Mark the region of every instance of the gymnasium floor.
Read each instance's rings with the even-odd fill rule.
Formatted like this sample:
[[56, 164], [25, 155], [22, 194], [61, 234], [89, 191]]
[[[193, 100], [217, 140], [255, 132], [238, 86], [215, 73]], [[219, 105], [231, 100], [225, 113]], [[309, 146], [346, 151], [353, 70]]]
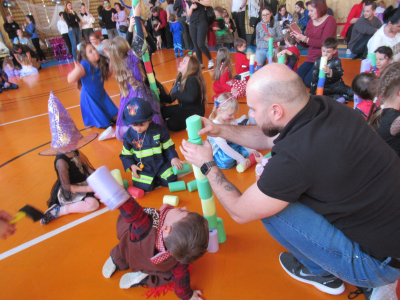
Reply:
[[[144, 299], [145, 287], [126, 290], [119, 289], [119, 281], [124, 272], [116, 272], [109, 280], [103, 277], [101, 271], [103, 265], [109, 256], [109, 252], [117, 243], [115, 224], [119, 211], [110, 212], [102, 205], [98, 210], [90, 214], [76, 214], [65, 216], [44, 226], [27, 219], [18, 222], [17, 233], [5, 241], [0, 239], [0, 299]], [[55, 158], [39, 156], [39, 152], [48, 147], [51, 140], [47, 106], [49, 92], [53, 91], [68, 110], [83, 135], [102, 132], [104, 130], [93, 128], [85, 129], [81, 116], [79, 92], [74, 84], [68, 84], [66, 77], [74, 65], [65, 64], [42, 69], [38, 75], [11, 81], [21, 86], [18, 90], [3, 92], [0, 96], [0, 208], [13, 214], [28, 203], [44, 211], [51, 188], [56, 179], [53, 163]], [[195, 263], [191, 278], [192, 287], [203, 292], [203, 298], [208, 300], [237, 299], [263, 299], [286, 300], [333, 299], [344, 300], [355, 287], [347, 284], [345, 294], [333, 296], [320, 292], [315, 288], [292, 279], [282, 269], [278, 260], [279, 253], [286, 250], [270, 237], [259, 221], [243, 225], [236, 224], [217, 201], [217, 213], [224, 221], [228, 240], [220, 246], [220, 250], [214, 254], [208, 253]], [[96, 140], [81, 149], [95, 167], [105, 165], [110, 169], [123, 168], [119, 158], [122, 143], [114, 139], [100, 142]], [[152, 57], [158, 80], [170, 88], [177, 73], [176, 69], [180, 59], [175, 59], [173, 50], [161, 50]], [[233, 169], [224, 171], [227, 177], [242, 191], [255, 182], [254, 167], [240, 174]], [[189, 210], [201, 213], [202, 209], [197, 192], [191, 193], [185, 191], [176, 193], [180, 199], [180, 206], [187, 206]], [[159, 208], [164, 194], [169, 194], [168, 188], [159, 188], [139, 200], [140, 205]], [[351, 84], [351, 80], [358, 72], [361, 62], [342, 58], [346, 84]], [[119, 105], [119, 89], [113, 77], [104, 86], [115, 103]], [[212, 98], [212, 72], [205, 70], [204, 75], [208, 85], [209, 103]], [[186, 135], [184, 131], [171, 134], [177, 149]], [[247, 113], [246, 99], [240, 99], [240, 110], [237, 117]], [[160, 299], [177, 299], [174, 292], [170, 292]], [[187, 182], [194, 179], [192, 172], [181, 179]], [[124, 173], [122, 177], [130, 182], [129, 175]], [[207, 115], [211, 112], [212, 104], [207, 106]], [[365, 297], [359, 296], [357, 300]]]

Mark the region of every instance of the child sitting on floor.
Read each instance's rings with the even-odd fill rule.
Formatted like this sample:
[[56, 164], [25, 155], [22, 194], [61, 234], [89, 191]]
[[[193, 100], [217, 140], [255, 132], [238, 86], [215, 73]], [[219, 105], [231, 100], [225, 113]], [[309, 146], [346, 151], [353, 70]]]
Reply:
[[279, 58], [283, 55], [285, 55], [285, 62], [284, 64], [288, 66], [291, 70], [294, 70], [294, 68], [298, 61], [298, 56], [287, 49], [283, 46], [279, 46], [278, 48], [274, 49], [272, 60], [273, 62], [277, 63]]
[[[287, 50], [295, 54], [298, 58], [299, 60], [300, 56], [300, 51], [297, 47], [297, 42], [290, 34], [290, 32], [288, 32], [284, 34], [284, 39], [285, 45], [287, 48]], [[295, 71], [297, 71], [298, 65], [298, 61], [297, 61], [293, 69]]]
[[22, 54], [24, 55], [19, 55], [19, 60], [21, 61], [21, 65], [22, 67], [20, 71], [20, 75], [19, 76], [21, 77], [38, 74], [38, 69], [32, 66], [32, 64], [26, 55]]
[[226, 48], [222, 48], [218, 50], [216, 62], [213, 79], [214, 81], [213, 85], [213, 89], [216, 94], [214, 97], [214, 101], [220, 94], [230, 92], [238, 98], [245, 96], [247, 82], [233, 79], [233, 71], [230, 51]]
[[215, 48], [217, 51], [221, 48], [224, 47], [228, 49], [230, 48], [232, 43], [233, 43], [233, 36], [230, 30], [225, 26], [225, 22], [222, 16], [223, 12], [223, 8], [219, 7], [215, 7], [214, 10], [216, 18], [216, 20], [213, 25], [213, 28], [211, 28], [215, 31], [216, 39], [216, 44]]
[[120, 242], [111, 251], [110, 256], [104, 265], [102, 271], [104, 278], [110, 278], [116, 270], [122, 271], [130, 269], [130, 272], [123, 275], [120, 281], [120, 288], [125, 289], [145, 285], [150, 288], [162, 286], [172, 280], [175, 284], [175, 292], [179, 299], [189, 300], [200, 299], [201, 292], [197, 290], [193, 291], [190, 285], [190, 278], [189, 265], [204, 255], [207, 250], [209, 238], [208, 222], [204, 217], [194, 212], [190, 212], [185, 208], [176, 208], [166, 203], [158, 210], [151, 208], [143, 208], [131, 197], [130, 199], [119, 207], [120, 213], [117, 222], [117, 236]]
[[[219, 168], [224, 169], [228, 169], [234, 167], [236, 164], [243, 163], [249, 166], [248, 160], [246, 159], [254, 150], [236, 144], [219, 137], [211, 137], [207, 136], [213, 150], [213, 157]], [[225, 124], [238, 125], [234, 115], [238, 112], [239, 106], [237, 99], [230, 93], [221, 93], [215, 102], [215, 104], [212, 112], [208, 118], [217, 124]]]
[[[337, 99], [344, 97], [346, 101], [353, 100], [353, 93], [350, 87], [343, 82], [342, 77], [344, 75], [344, 71], [342, 67], [340, 58], [333, 56], [337, 51], [338, 42], [336, 38], [332, 37], [328, 37], [322, 44], [322, 56], [329, 58], [327, 64], [324, 68], [324, 72], [326, 73], [326, 77], [323, 94], [337, 100]], [[313, 71], [313, 75], [311, 83], [310, 94], [315, 95], [318, 83], [320, 66], [321, 58], [317, 58], [314, 64]]]
[[377, 109], [376, 100], [376, 95], [377, 91], [376, 90], [379, 80], [375, 74], [371, 73], [359, 73], [354, 79], [352, 83], [352, 89], [355, 95], [357, 95], [362, 101], [358, 103], [355, 109], [356, 111], [360, 112], [367, 121], [367, 122], [371, 122], [370, 121]]
[[132, 171], [132, 176], [133, 186], [137, 187], [145, 191], [151, 191], [160, 186], [168, 186], [168, 183], [177, 180], [177, 176], [173, 174], [172, 165], [181, 171], [182, 165], [175, 150], [175, 146], [169, 135], [168, 129], [151, 121], [156, 112], [152, 109], [150, 103], [142, 99], [132, 97], [126, 105], [123, 112], [122, 120], [125, 126], [130, 126], [123, 137], [123, 148], [120, 156], [125, 172]]
[[18, 85], [15, 84], [8, 81], [8, 77], [7, 73], [3, 70], [1, 71], [0, 72], [0, 93], [4, 92], [3, 91], [3, 90], [12, 89], [18, 89]]
[[[245, 40], [240, 38], [236, 38], [234, 42], [234, 48], [236, 52], [235, 57], [235, 64], [236, 74], [239, 75], [242, 73], [249, 72], [249, 69], [250, 61], [247, 57], [244, 51], [246, 51], [247, 44]], [[256, 69], [256, 63], [254, 63], [255, 67]], [[250, 77], [246, 77], [246, 81], [248, 78]]]
[[3, 61], [3, 70], [7, 75], [8, 76], [19, 76], [20, 72], [20, 71], [14, 68], [14, 65], [11, 57], [5, 57]]
[[379, 78], [380, 76], [380, 75], [383, 71], [393, 60], [393, 49], [387, 46], [381, 46], [375, 50], [376, 56], [376, 64], [377, 70], [371, 72], [375, 73]]

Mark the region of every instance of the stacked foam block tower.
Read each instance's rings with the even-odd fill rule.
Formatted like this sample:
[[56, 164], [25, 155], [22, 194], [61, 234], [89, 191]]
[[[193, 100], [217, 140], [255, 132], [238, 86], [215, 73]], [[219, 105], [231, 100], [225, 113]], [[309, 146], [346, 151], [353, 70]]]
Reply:
[[[202, 174], [200, 170], [197, 166], [193, 165], [193, 169], [196, 180], [197, 188], [201, 201], [202, 205], [203, 213], [208, 222], [210, 233], [210, 238], [209, 242], [208, 251], [212, 253], [217, 252], [219, 248], [219, 243], [225, 242], [226, 236], [223, 221], [222, 219], [217, 217], [215, 205], [215, 201], [210, 184], [206, 176]], [[198, 131], [202, 128], [201, 119], [199, 116], [192, 116], [186, 119], [187, 130], [189, 138], [188, 141], [194, 144], [202, 145], [202, 141], [200, 136], [198, 135]]]
[[324, 57], [321, 57], [319, 73], [319, 77], [317, 86], [316, 95], [323, 95], [325, 81], [326, 79], [326, 74], [324, 70], [323, 70], [324, 68], [327, 64], [327, 57], [323, 56]]

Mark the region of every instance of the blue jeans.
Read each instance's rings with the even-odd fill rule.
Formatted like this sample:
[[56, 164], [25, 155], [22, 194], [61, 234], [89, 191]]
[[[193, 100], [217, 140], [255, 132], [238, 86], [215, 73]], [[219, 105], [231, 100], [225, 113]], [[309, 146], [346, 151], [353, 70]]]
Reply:
[[257, 63], [257, 69], [261, 68], [263, 66], [267, 59], [269, 55], [269, 50], [267, 49], [257, 49], [256, 52], [255, 56], [255, 60]]
[[10, 85], [7, 87], [3, 84], [0, 84], [0, 94], [3, 90], [10, 89], [18, 89], [18, 85], [15, 84], [10, 82], [6, 82]]
[[313, 73], [313, 69], [314, 63], [309, 62], [305, 62], [297, 69], [296, 73], [300, 76], [304, 83], [307, 88], [310, 88], [311, 86], [312, 77]]
[[77, 46], [81, 41], [81, 32], [80, 28], [69, 28], [68, 35], [70, 39], [71, 43], [72, 50], [72, 54], [74, 59], [77, 60]]
[[351, 284], [362, 287], [373, 288], [389, 284], [395, 282], [400, 276], [400, 269], [393, 268], [387, 265], [391, 259], [389, 258], [382, 262], [366, 254], [360, 250], [360, 246], [346, 237], [342, 232], [331, 224], [322, 216], [317, 214], [310, 208], [300, 203], [290, 203], [286, 208], [277, 214], [268, 218], [262, 219], [263, 224], [271, 236], [294, 255], [301, 263], [307, 267], [312, 274], [324, 276], [331, 274]]

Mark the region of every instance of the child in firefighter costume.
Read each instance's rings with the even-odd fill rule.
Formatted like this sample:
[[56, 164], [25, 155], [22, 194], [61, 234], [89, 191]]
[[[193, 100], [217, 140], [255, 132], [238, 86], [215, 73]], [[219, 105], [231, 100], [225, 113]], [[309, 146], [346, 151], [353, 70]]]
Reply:
[[181, 171], [182, 165], [169, 134], [168, 129], [151, 121], [156, 112], [152, 109], [150, 104], [143, 99], [135, 98], [131, 98], [124, 109], [122, 120], [125, 126], [131, 126], [123, 136], [123, 148], [120, 157], [126, 172], [132, 171], [132, 181], [134, 186], [148, 192], [153, 190], [159, 186], [168, 186], [168, 183], [177, 180], [177, 176], [173, 174], [172, 165]]

